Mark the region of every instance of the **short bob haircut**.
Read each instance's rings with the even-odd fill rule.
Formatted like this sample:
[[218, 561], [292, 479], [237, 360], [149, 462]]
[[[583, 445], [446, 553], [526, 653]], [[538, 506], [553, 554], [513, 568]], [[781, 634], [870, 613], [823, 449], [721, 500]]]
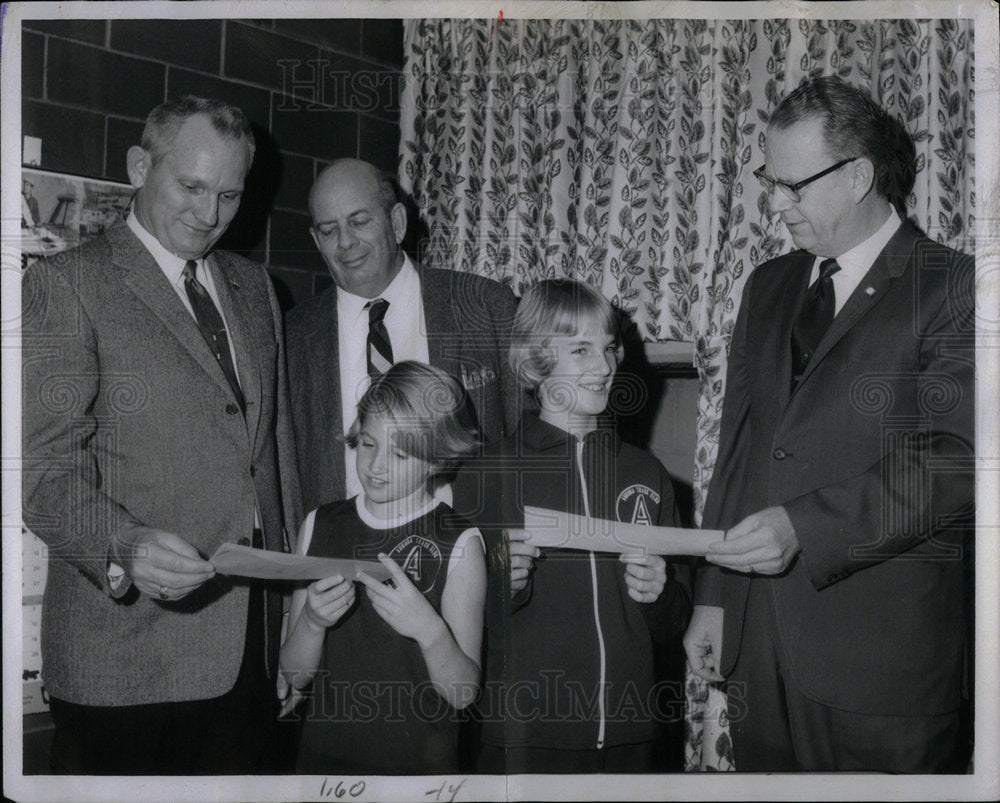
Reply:
[[371, 416], [383, 416], [388, 420], [393, 445], [409, 455], [431, 463], [435, 474], [449, 473], [455, 469], [463, 458], [475, 452], [480, 443], [470, 400], [465, 390], [454, 377], [437, 367], [414, 361], [401, 361], [375, 379], [358, 403], [358, 415], [348, 433], [347, 440], [352, 449], [357, 447], [365, 420]]
[[550, 347], [552, 337], [597, 333], [614, 336], [621, 357], [621, 339], [619, 315], [612, 303], [596, 289], [584, 283], [569, 279], [542, 280], [528, 288], [522, 296], [513, 321], [509, 354], [509, 365], [520, 382], [534, 393], [550, 375], [558, 357]]

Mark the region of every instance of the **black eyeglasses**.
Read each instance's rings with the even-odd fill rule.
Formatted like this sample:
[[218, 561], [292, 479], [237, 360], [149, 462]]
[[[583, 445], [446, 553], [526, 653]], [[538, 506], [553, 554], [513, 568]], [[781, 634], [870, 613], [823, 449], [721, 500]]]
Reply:
[[764, 173], [765, 165], [761, 165], [753, 174], [761, 183], [769, 195], [773, 193], [775, 188], [779, 188], [787, 198], [797, 204], [801, 199], [800, 190], [810, 184], [860, 157], [852, 157], [840, 161], [833, 165], [809, 177], [794, 183], [790, 183], [771, 178]]

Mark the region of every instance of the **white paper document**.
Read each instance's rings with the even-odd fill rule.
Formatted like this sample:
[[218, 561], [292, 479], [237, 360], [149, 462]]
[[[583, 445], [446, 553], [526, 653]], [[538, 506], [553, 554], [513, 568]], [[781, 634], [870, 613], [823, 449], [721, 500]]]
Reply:
[[724, 539], [724, 531], [638, 525], [602, 519], [596, 519], [548, 509], [526, 506], [524, 530], [530, 535], [527, 542], [535, 546], [630, 554], [684, 555], [705, 556], [709, 546]]

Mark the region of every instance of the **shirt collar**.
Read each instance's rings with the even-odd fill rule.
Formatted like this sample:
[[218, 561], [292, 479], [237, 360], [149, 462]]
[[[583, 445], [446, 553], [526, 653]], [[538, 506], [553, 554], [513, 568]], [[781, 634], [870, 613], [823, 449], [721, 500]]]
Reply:
[[[522, 416], [520, 424], [521, 439], [524, 444], [539, 451], [549, 449], [557, 446], [577, 443], [580, 439], [560, 428], [543, 420], [533, 411], [525, 411]], [[604, 447], [614, 454], [618, 452], [621, 442], [620, 437], [615, 429], [606, 418], [602, 416], [601, 424], [597, 429], [589, 431], [582, 439], [584, 443], [590, 442], [599, 447]]]
[[[187, 261], [175, 255], [165, 248], [154, 235], [147, 230], [138, 220], [133, 209], [128, 215], [126, 221], [131, 230], [150, 253], [158, 265], [172, 284], [176, 284], [180, 281], [183, 270]], [[195, 260], [201, 268], [204, 259]]]
[[[403, 265], [388, 287], [375, 298], [382, 298], [389, 302], [390, 311], [394, 304], [399, 308], [419, 297], [419, 277], [413, 265], [408, 256], [404, 254]], [[352, 294], [338, 287], [337, 295], [338, 315], [342, 320], [356, 320], [364, 311], [365, 307], [372, 299]]]
[[837, 262], [843, 272], [848, 275], [854, 275], [859, 278], [866, 274], [901, 224], [901, 221], [894, 207], [890, 205], [888, 217], [883, 225], [869, 238], [837, 257]]
[[379, 519], [369, 512], [365, 504], [365, 494], [363, 490], [354, 498], [356, 512], [361, 520], [371, 528], [379, 530], [386, 530], [402, 526], [425, 516], [441, 504], [441, 500], [433, 498], [420, 508], [407, 514], [388, 519]]

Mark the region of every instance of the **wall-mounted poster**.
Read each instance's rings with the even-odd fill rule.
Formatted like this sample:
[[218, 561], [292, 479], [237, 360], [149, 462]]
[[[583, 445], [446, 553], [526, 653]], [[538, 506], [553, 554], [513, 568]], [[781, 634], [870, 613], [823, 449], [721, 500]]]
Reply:
[[24, 267], [39, 258], [52, 255], [76, 246], [103, 232], [130, 203], [134, 190], [130, 185], [117, 182], [87, 178], [24, 167], [21, 172], [21, 262]]

